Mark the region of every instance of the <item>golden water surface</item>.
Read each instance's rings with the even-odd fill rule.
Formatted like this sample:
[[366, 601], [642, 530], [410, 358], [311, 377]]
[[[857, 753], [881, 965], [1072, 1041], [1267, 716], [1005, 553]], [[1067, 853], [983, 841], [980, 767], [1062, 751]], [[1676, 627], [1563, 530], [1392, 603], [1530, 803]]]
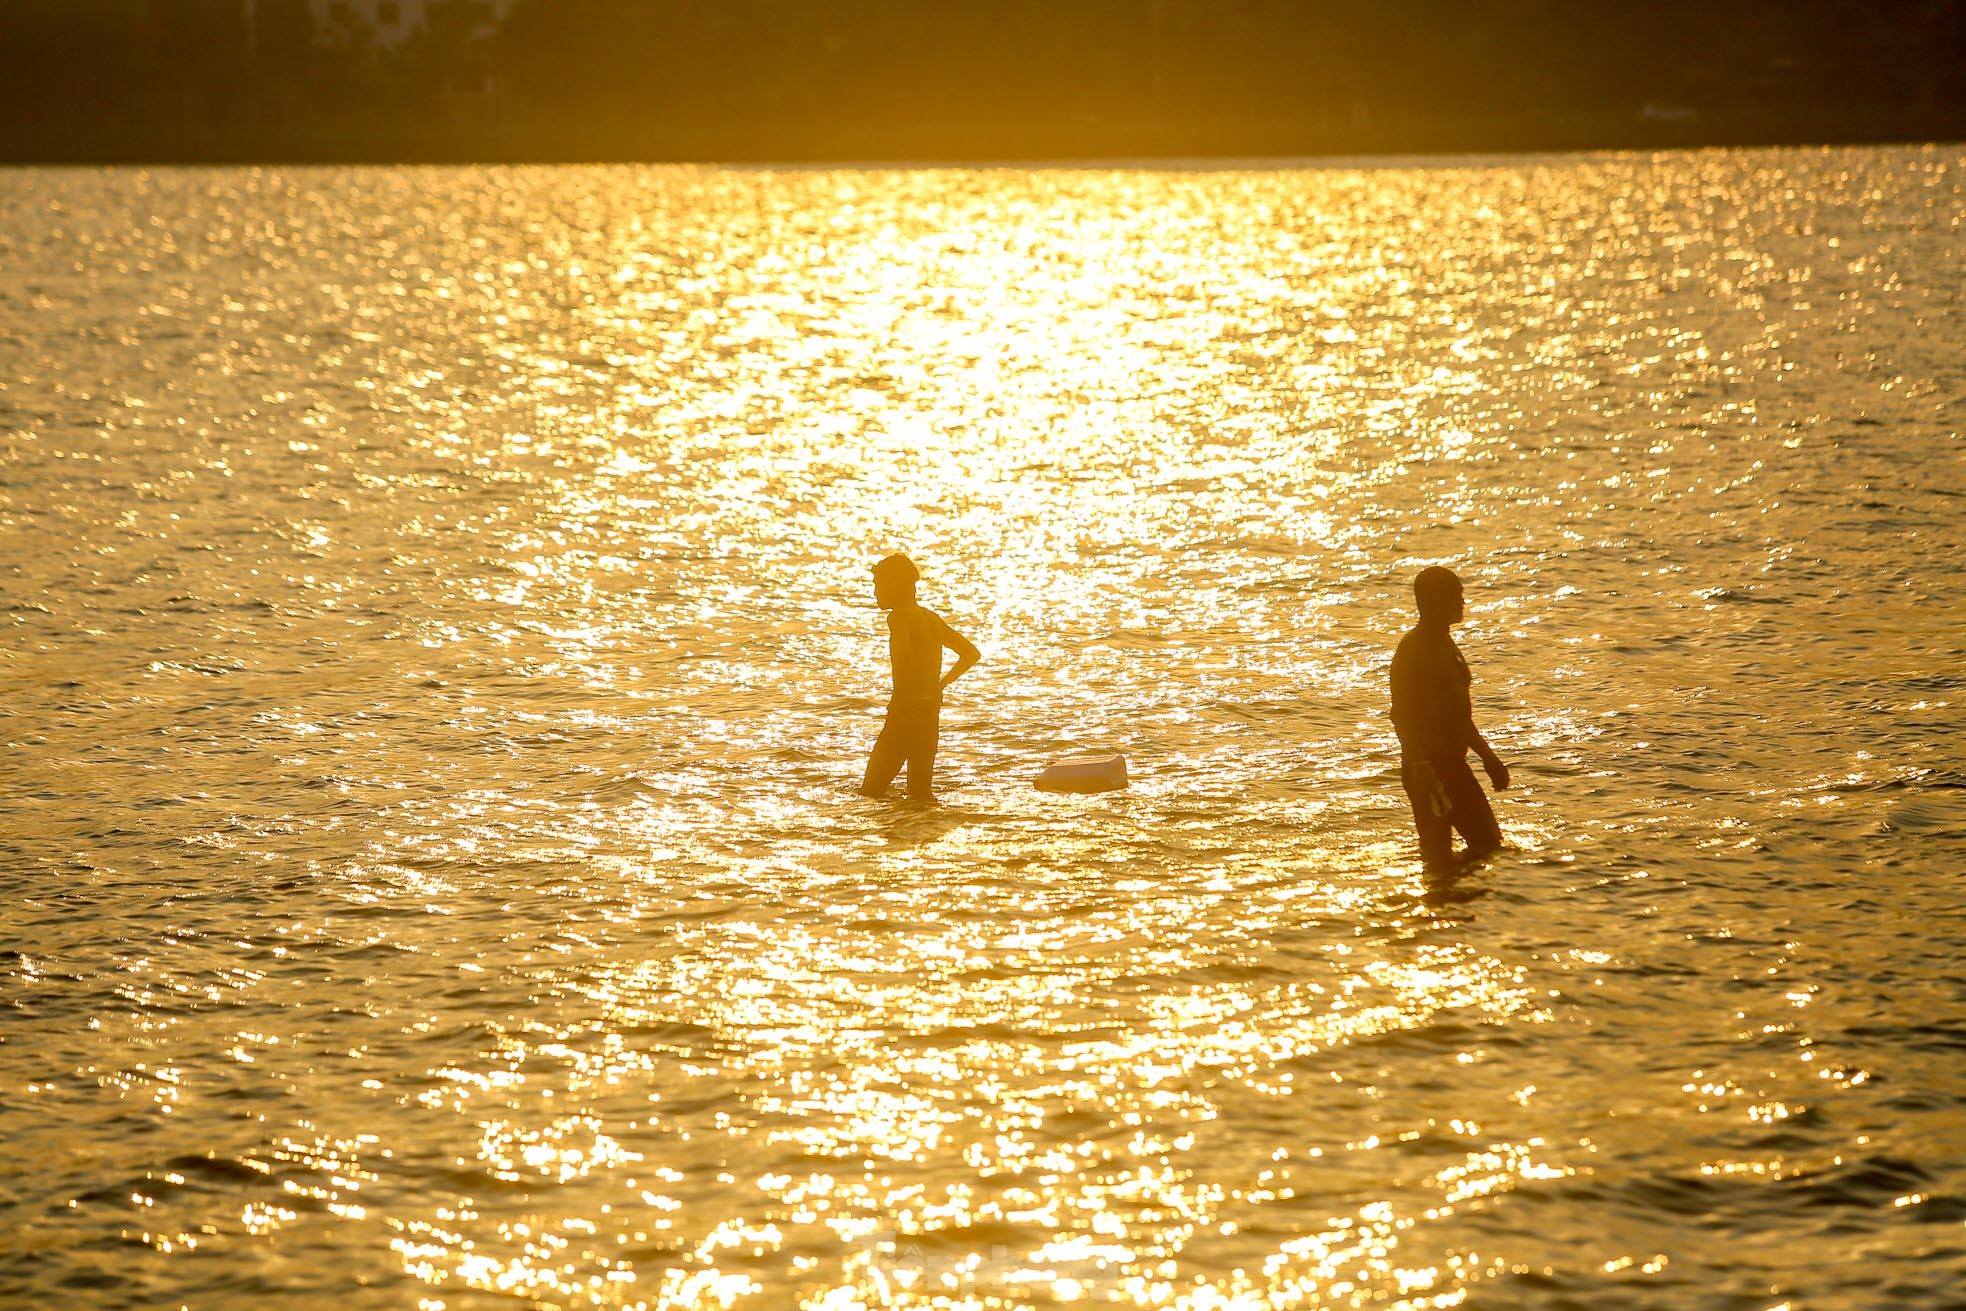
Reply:
[[[9, 171], [0, 184], [0, 1304], [41, 1307], [1453, 1307], [1941, 1308], [1966, 1284], [1965, 752], [1964, 151], [1946, 148], [1530, 158], [1261, 169], [802, 171], [688, 169]], [[1385, 666], [1426, 563], [1466, 578], [1477, 715], [1517, 776], [1496, 804], [1511, 850], [1458, 882], [1420, 876], [1384, 702]], [[921, 563], [923, 598], [985, 651], [945, 705], [939, 808], [854, 793], [886, 697], [885, 638], [866, 567], [897, 548]], [[1096, 798], [1038, 794], [1030, 779], [1060, 755], [1121, 750], [1134, 785]]]

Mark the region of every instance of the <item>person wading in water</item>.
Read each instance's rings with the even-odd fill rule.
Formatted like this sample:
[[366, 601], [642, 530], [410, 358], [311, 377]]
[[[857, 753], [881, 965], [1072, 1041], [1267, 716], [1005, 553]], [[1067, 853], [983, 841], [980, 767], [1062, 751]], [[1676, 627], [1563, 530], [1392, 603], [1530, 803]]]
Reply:
[[[933, 612], [916, 603], [918, 569], [904, 554], [885, 557], [872, 566], [876, 602], [888, 615], [892, 693], [885, 720], [868, 761], [860, 791], [871, 797], [882, 797], [905, 762], [907, 769], [907, 795], [911, 800], [933, 801], [932, 774], [939, 736], [939, 710], [943, 690], [981, 659], [977, 648]], [[943, 675], [942, 655], [945, 648], [956, 652], [957, 662]]]
[[1501, 848], [1501, 833], [1489, 802], [1467, 763], [1467, 752], [1475, 751], [1497, 791], [1510, 787], [1509, 769], [1473, 724], [1470, 693], [1471, 673], [1449, 630], [1465, 616], [1462, 581], [1449, 569], [1436, 566], [1421, 570], [1413, 583], [1420, 620], [1399, 642], [1390, 668], [1391, 716], [1401, 747], [1403, 785], [1412, 806], [1423, 861], [1430, 872], [1451, 872], [1459, 867], [1452, 850], [1452, 832], [1459, 831], [1466, 845], [1460, 862], [1476, 861]]

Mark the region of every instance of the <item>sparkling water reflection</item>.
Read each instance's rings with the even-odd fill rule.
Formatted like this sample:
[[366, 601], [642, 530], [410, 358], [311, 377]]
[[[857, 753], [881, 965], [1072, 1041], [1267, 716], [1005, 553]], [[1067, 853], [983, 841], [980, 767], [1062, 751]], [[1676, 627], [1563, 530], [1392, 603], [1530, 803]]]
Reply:
[[[0, 181], [0, 560], [6, 591], [0, 1174], [0, 1300], [31, 1305], [584, 1306], [1804, 1306], [1944, 1307], [1966, 1271], [1966, 1034], [1956, 940], [1966, 829], [1960, 738], [1962, 153], [1951, 148], [1493, 160], [1361, 169], [866, 172], [651, 169], [13, 172]], [[1468, 578], [1480, 711], [1519, 782], [1500, 812], [1513, 852], [1462, 882], [1428, 883], [1414, 861], [1382, 692], [1413, 570], [1438, 560]], [[986, 650], [945, 711], [944, 807], [921, 811], [852, 794], [886, 691], [866, 565], [899, 545], [925, 565], [924, 592]], [[1129, 752], [1135, 786], [1095, 799], [1032, 792], [1045, 760], [1090, 748]]]

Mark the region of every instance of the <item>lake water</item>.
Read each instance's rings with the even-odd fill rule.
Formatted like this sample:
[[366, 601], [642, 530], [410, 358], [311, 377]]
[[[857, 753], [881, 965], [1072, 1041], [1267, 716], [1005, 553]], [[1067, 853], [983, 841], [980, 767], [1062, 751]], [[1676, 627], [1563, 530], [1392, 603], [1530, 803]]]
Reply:
[[[491, 1308], [896, 1306], [1957, 1308], [1966, 1279], [1966, 305], [1966, 148], [1945, 147], [1122, 170], [349, 169], [0, 171], [0, 947], [0, 1304], [27, 1307]], [[1511, 850], [1457, 882], [1421, 877], [1385, 708], [1385, 669], [1426, 563], [1466, 578], [1477, 715], [1517, 777], [1496, 804]], [[923, 566], [923, 597], [985, 651], [948, 700], [936, 809], [855, 795], [888, 688], [867, 565], [900, 548]], [[1096, 798], [1038, 794], [1030, 779], [1060, 755], [1124, 750], [1134, 785]]]

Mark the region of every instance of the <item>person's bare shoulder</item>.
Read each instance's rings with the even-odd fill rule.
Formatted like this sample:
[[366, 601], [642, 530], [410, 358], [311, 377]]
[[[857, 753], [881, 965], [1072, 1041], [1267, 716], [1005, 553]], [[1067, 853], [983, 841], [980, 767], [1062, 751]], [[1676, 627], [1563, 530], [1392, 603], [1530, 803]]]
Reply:
[[966, 643], [967, 639], [938, 613], [925, 611], [932, 625], [932, 629], [940, 638], [947, 639], [949, 643]]
[[1427, 660], [1426, 640], [1423, 634], [1416, 628], [1405, 633], [1396, 645], [1391, 664], [1395, 673], [1403, 676], [1408, 673], [1417, 671]]
[[890, 623], [894, 631], [901, 634], [912, 643], [934, 643], [940, 631], [941, 622], [934, 613], [918, 605], [896, 608], [890, 613]]

